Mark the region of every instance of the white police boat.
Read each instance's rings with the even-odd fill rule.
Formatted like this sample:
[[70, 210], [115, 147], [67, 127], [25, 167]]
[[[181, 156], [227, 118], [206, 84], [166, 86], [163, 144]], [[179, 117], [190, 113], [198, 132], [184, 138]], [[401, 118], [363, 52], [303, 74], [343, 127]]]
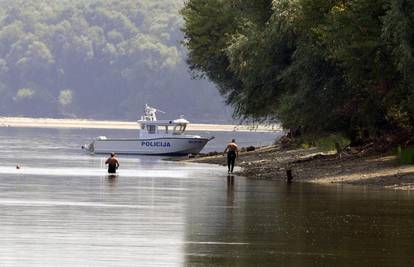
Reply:
[[156, 116], [156, 112], [161, 111], [146, 105], [144, 114], [138, 122], [139, 128], [138, 138], [134, 139], [110, 138], [103, 136], [96, 137], [89, 145], [82, 146], [82, 149], [91, 154], [107, 154], [113, 152], [119, 154], [154, 155], [179, 155], [198, 154], [213, 137], [207, 138], [196, 135], [186, 135], [185, 131], [189, 122], [182, 115], [179, 119], [173, 120], [157, 120]]

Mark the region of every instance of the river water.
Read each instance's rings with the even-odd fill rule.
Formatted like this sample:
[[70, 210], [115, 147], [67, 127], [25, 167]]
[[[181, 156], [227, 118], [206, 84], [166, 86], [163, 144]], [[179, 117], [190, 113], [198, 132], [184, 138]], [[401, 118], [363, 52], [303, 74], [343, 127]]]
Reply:
[[[227, 177], [225, 167], [162, 161], [160, 157], [120, 157], [121, 165], [118, 178], [108, 178], [105, 173], [104, 157], [83, 154], [80, 150], [81, 145], [102, 132], [98, 130], [57, 130], [0, 128], [0, 266], [414, 266], [414, 192], [402, 192], [362, 187], [330, 186], [296, 183], [289, 185], [279, 182], [249, 180], [242, 177]], [[269, 144], [276, 134], [251, 133], [236, 133], [237, 141], [245, 145]], [[219, 150], [235, 133], [216, 133], [216, 138], [206, 151]], [[105, 131], [107, 136], [124, 136], [134, 132], [122, 131]]]

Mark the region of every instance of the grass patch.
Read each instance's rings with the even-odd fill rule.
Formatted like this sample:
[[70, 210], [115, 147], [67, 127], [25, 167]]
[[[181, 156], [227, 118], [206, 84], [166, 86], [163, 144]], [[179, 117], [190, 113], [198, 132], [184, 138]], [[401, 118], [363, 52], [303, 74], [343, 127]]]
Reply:
[[337, 145], [341, 149], [342, 149], [350, 144], [350, 140], [345, 137], [341, 135], [330, 135], [324, 137], [314, 138], [310, 139], [313, 141], [306, 141], [302, 143], [302, 148], [305, 148], [316, 147], [323, 151], [328, 151], [337, 150]]
[[399, 146], [397, 150], [398, 160], [400, 164], [414, 164], [414, 147], [412, 146], [404, 148], [402, 148]]

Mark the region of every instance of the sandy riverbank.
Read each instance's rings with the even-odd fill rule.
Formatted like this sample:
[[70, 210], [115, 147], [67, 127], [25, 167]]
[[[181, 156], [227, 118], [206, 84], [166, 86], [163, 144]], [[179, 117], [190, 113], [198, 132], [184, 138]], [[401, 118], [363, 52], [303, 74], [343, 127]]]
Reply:
[[[395, 156], [389, 155], [362, 156], [346, 154], [341, 155], [341, 159], [335, 152], [322, 152], [315, 148], [307, 149], [287, 150], [283, 149], [278, 145], [260, 148], [255, 151], [241, 153], [237, 163], [243, 169], [239, 174], [251, 178], [257, 179], [286, 180], [286, 170], [291, 169], [294, 176], [294, 181], [298, 181], [318, 183], [337, 183], [359, 185], [379, 186], [392, 189], [407, 190], [414, 190], [414, 166], [408, 165], [404, 166], [398, 164]], [[226, 160], [222, 154], [216, 156], [195, 158], [184, 160], [193, 162], [219, 164], [224, 165]]]
[[[102, 121], [94, 120], [72, 119], [62, 119], [40, 118], [14, 117], [0, 117], [0, 127], [16, 127], [39, 128], [82, 128], [111, 129], [137, 129], [137, 122], [117, 121]], [[222, 131], [226, 132], [233, 131], [247, 132], [251, 131], [260, 132], [264, 132], [281, 131], [282, 129], [277, 125], [269, 125], [271, 126], [263, 125], [258, 126], [248, 125], [233, 125], [211, 124], [188, 124], [188, 131]]]

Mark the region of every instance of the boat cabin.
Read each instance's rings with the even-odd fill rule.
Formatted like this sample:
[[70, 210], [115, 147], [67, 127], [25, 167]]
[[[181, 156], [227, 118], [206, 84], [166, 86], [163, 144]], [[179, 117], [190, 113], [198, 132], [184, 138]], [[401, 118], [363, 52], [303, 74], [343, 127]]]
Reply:
[[140, 127], [140, 138], [144, 137], [147, 138], [155, 138], [161, 136], [174, 136], [183, 135], [189, 122], [183, 118], [177, 120], [171, 121], [151, 121], [147, 120], [143, 121], [139, 121]]

